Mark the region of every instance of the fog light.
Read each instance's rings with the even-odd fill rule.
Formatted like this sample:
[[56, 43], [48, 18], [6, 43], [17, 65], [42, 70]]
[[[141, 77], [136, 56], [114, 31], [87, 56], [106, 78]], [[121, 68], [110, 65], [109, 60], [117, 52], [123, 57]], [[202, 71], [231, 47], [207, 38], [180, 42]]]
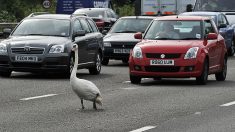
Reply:
[[194, 70], [194, 66], [188, 66], [186, 67], [185, 67], [184, 71], [186, 72], [190, 72]]
[[141, 71], [141, 66], [137, 65], [135, 65], [134, 68], [136, 71]]

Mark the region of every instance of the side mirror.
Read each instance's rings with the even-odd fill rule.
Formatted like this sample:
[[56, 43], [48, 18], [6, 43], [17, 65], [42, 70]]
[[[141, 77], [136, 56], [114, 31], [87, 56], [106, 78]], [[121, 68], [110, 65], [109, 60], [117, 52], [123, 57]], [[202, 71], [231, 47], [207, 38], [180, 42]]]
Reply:
[[218, 38], [218, 35], [215, 33], [210, 33], [207, 35], [207, 39], [210, 40], [214, 40]]
[[4, 28], [3, 31], [3, 37], [6, 38], [11, 34], [12, 30], [9, 28]]
[[109, 32], [107, 30], [103, 30], [102, 33], [104, 35], [105, 35]]
[[217, 27], [220, 29], [221, 28], [226, 28], [228, 26], [225, 24], [221, 24]]
[[135, 32], [134, 38], [137, 39], [142, 39], [142, 33], [141, 32], [137, 32], [136, 34]]

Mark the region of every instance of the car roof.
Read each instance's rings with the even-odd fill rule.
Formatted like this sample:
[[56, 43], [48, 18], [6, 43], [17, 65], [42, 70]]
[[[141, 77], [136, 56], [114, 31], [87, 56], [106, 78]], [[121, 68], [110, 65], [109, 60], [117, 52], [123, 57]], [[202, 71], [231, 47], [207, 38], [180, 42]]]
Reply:
[[36, 15], [27, 17], [26, 19], [32, 19], [36, 18], [41, 19], [65, 19], [69, 20], [73, 17], [83, 17], [87, 18], [87, 16], [79, 16], [75, 15], [61, 14], [39, 14], [41, 15]]
[[198, 11], [196, 12], [186, 12], [179, 14], [182, 15], [200, 15], [207, 16], [210, 15], [208, 16], [223, 14], [219, 12], [212, 12], [202, 11]]
[[120, 18], [121, 19], [129, 19], [127, 18], [134, 19], [155, 19], [157, 17], [151, 16], [125, 16]]
[[209, 17], [197, 16], [185, 16], [181, 15], [183, 16], [179, 15], [175, 15], [171, 16], [166, 16], [158, 17], [154, 20], [193, 20], [198, 21], [207, 20], [211, 19]]

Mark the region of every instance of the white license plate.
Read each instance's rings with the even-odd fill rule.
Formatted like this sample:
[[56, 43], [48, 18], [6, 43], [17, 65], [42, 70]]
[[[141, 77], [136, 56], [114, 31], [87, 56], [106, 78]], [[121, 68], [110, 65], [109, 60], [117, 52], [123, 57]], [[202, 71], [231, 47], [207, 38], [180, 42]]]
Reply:
[[38, 61], [38, 57], [36, 56], [15, 56], [15, 61], [28, 62], [37, 62]]
[[174, 60], [150, 60], [150, 65], [174, 65]]
[[130, 49], [114, 49], [114, 53], [125, 53], [129, 54], [130, 53]]

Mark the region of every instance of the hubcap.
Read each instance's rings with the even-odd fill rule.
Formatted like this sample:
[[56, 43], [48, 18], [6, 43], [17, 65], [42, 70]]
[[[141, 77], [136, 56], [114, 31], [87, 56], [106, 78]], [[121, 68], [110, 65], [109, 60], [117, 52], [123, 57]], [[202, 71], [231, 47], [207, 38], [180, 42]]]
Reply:
[[100, 71], [101, 69], [101, 62], [100, 55], [98, 53], [97, 56], [96, 65], [97, 71]]

